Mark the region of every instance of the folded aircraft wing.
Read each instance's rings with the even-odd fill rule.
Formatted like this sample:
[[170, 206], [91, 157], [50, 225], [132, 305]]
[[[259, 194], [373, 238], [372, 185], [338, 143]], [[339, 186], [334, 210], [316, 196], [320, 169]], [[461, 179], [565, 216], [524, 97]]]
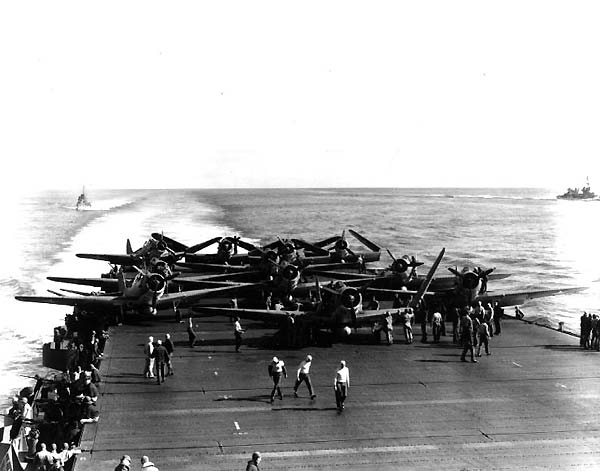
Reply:
[[[409, 297], [418, 294], [418, 291], [414, 290], [398, 290], [394, 289], [374, 288], [369, 288], [365, 288], [367, 292], [379, 293], [390, 294], [397, 294], [401, 297]], [[426, 296], [433, 296], [438, 293], [431, 291], [427, 291], [423, 293]]]
[[244, 265], [230, 265], [211, 263], [178, 262], [175, 265], [176, 268], [182, 268], [200, 273], [207, 272], [227, 273], [248, 271], [248, 266]]
[[98, 287], [102, 289], [102, 291], [115, 291], [119, 289], [119, 281], [115, 278], [85, 278], [63, 277], [58, 277], [50, 276], [46, 278], [52, 281], [64, 283]]
[[157, 301], [157, 304], [160, 308], [172, 303], [179, 304], [184, 304], [193, 303], [195, 300], [207, 297], [213, 294], [218, 294], [235, 293], [240, 288], [247, 286], [247, 284], [240, 283], [235, 285], [221, 287], [204, 289], [191, 290], [165, 294], [160, 297]]
[[358, 279], [365, 279], [367, 278], [371, 280], [376, 279], [375, 275], [364, 274], [348, 272], [344, 272], [322, 269], [313, 269], [309, 266], [306, 270], [309, 274], [328, 277], [337, 279], [341, 280]]
[[80, 258], [107, 261], [110, 263], [117, 265], [131, 266], [132, 265], [138, 265], [141, 263], [142, 259], [136, 256], [124, 254], [99, 254], [79, 253], [75, 255]]
[[91, 295], [81, 296], [78, 295], [74, 296], [17, 296], [14, 298], [20, 301], [51, 304], [75, 306], [86, 308], [97, 307], [110, 307], [115, 305], [121, 297], [112, 295], [105, 296], [99, 295]]
[[379, 252], [381, 249], [378, 245], [369, 240], [365, 237], [355, 231], [351, 229], [349, 229], [350, 234], [351, 234], [364, 245], [374, 252]]
[[520, 305], [531, 299], [539, 298], [543, 297], [570, 294], [580, 292], [587, 289], [586, 287], [569, 287], [571, 288], [552, 289], [533, 291], [510, 293], [495, 293], [489, 292], [484, 295], [479, 296], [475, 299], [482, 301], [482, 304], [498, 302], [500, 306], [507, 306]]
[[230, 308], [208, 307], [197, 307], [193, 311], [210, 316], [215, 316], [219, 315], [231, 317], [239, 317], [242, 319], [265, 321], [284, 321], [292, 314], [296, 317], [307, 315], [307, 311], [293, 311], [277, 310], [255, 309], [242, 309]]

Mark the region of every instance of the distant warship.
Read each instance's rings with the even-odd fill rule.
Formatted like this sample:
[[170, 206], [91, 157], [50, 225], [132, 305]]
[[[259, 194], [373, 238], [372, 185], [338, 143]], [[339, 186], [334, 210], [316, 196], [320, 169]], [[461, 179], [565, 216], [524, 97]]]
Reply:
[[567, 192], [561, 195], [556, 196], [558, 199], [575, 200], [585, 200], [596, 199], [597, 195], [592, 192], [589, 183], [589, 179], [586, 179], [586, 185], [581, 190], [577, 188], [571, 189], [573, 188], [568, 188]]
[[91, 207], [91, 204], [87, 198], [86, 194], [85, 193], [85, 187], [83, 187], [82, 192], [79, 196], [76, 205], [76, 210], [82, 210], [82, 209]]

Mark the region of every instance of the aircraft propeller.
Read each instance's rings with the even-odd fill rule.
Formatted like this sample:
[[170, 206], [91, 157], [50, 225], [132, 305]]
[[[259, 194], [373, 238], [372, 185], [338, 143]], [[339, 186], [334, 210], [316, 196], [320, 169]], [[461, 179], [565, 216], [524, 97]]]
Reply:
[[390, 267], [393, 272], [400, 273], [405, 273], [410, 267], [411, 269], [410, 277], [413, 277], [416, 273], [416, 268], [424, 264], [422, 262], [418, 262], [414, 255], [410, 257], [406, 255], [400, 258], [396, 258], [389, 249], [385, 249], [393, 260], [391, 267]]
[[460, 272], [457, 267], [449, 267], [448, 270], [460, 279], [461, 285], [464, 288], [471, 290], [476, 288], [479, 286], [480, 280], [483, 284], [487, 284], [487, 280], [490, 273], [492, 273], [495, 269], [495, 267], [487, 270], [484, 270], [477, 266], [474, 270]]

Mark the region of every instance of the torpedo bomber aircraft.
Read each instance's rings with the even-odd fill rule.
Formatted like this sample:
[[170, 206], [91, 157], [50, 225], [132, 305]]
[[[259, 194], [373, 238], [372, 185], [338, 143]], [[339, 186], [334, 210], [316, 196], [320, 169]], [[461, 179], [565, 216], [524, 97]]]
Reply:
[[[368, 294], [377, 294], [380, 299], [402, 299], [401, 307], [422, 310], [438, 304], [460, 307], [470, 304], [498, 301], [501, 306], [520, 304], [529, 299], [578, 292], [583, 287], [504, 293], [488, 291], [488, 281], [509, 276], [493, 273], [495, 269], [449, 267], [452, 276], [435, 276], [446, 250], [439, 252], [426, 276], [418, 275], [417, 268], [424, 265], [413, 256], [396, 257], [388, 251], [393, 263], [388, 269], [367, 268], [367, 264], [380, 259], [381, 247], [350, 228], [349, 233], [369, 250], [360, 252], [350, 247], [344, 233], [315, 242], [308, 242], [298, 239], [279, 239], [259, 247], [236, 236], [222, 236], [189, 247], [160, 233], [154, 233], [141, 249], [133, 251], [128, 240], [125, 254], [78, 254], [79, 257], [101, 260], [114, 264], [110, 273], [97, 278], [49, 277], [51, 281], [99, 287], [101, 292], [87, 292], [71, 289], [51, 290], [52, 296], [16, 296], [19, 301], [65, 305], [100, 313], [113, 311], [140, 316], [152, 316], [161, 311], [186, 307], [192, 315], [202, 316], [223, 315], [264, 321], [276, 324], [289, 321], [291, 316], [309, 328], [347, 335], [361, 326], [371, 326], [390, 314], [399, 317], [400, 309], [363, 309], [363, 298]], [[262, 309], [266, 292], [282, 299], [280, 309]], [[224, 301], [240, 296], [244, 297], [239, 307], [224, 308]], [[216, 243], [218, 253], [201, 255], [196, 252]], [[238, 247], [247, 252], [238, 254]]]

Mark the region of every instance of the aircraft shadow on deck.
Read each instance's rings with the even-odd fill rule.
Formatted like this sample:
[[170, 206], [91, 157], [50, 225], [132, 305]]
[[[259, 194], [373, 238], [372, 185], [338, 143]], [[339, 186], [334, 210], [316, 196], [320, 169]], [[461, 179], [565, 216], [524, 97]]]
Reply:
[[[582, 347], [575, 345], [563, 345], [547, 344], [545, 345], [535, 345], [535, 347], [542, 347], [546, 349], [554, 350], [559, 351], [585, 351]], [[593, 350], [588, 350], [591, 351], [595, 351]]]
[[[452, 362], [448, 360], [434, 359], [417, 359], [413, 361], [419, 362], [436, 363], [449, 363]], [[458, 356], [455, 355], [457, 359], [458, 359]]]
[[279, 411], [311, 411], [315, 412], [330, 411], [337, 411], [339, 410], [335, 407], [274, 407], [273, 410], [274, 412]]

